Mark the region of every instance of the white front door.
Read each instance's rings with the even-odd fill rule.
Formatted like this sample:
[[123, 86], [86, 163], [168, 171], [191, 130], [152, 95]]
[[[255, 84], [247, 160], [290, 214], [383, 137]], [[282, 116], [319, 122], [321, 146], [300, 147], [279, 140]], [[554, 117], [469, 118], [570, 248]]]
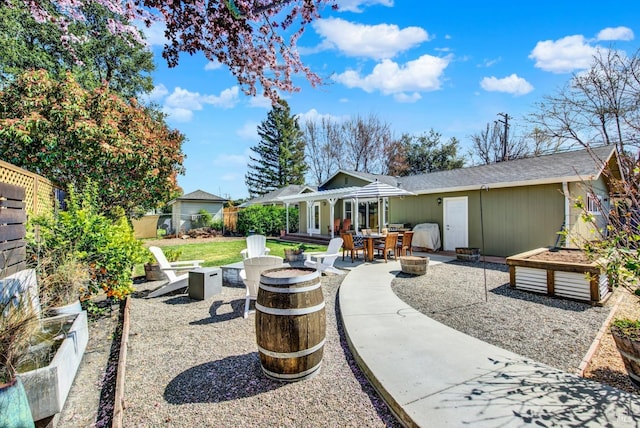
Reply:
[[443, 220], [444, 225], [443, 240], [443, 247], [445, 251], [454, 251], [456, 247], [468, 247], [468, 198], [466, 197], [443, 198], [444, 207]]
[[309, 211], [308, 228], [308, 234], [320, 234], [320, 203], [314, 202], [311, 206]]

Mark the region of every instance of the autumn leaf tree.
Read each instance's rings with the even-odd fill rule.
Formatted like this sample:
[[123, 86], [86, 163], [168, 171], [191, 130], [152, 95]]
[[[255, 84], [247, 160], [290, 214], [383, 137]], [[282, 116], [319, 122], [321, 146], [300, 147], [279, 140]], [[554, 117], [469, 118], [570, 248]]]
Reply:
[[[139, 21], [149, 25], [158, 22], [166, 26], [167, 43], [164, 47], [163, 55], [169, 66], [177, 66], [181, 53], [193, 54], [201, 51], [207, 59], [227, 65], [247, 94], [256, 95], [258, 84], [262, 86], [264, 95], [270, 97], [275, 104], [278, 98], [277, 90], [294, 91], [300, 89], [291, 81], [294, 74], [304, 74], [313, 86], [320, 83], [320, 77], [302, 63], [297, 48], [297, 42], [308, 24], [320, 16], [320, 8], [325, 4], [337, 9], [336, 0], [213, 0], [206, 2], [168, 2], [160, 0], [146, 0], [126, 3], [116, 0], [21, 0], [39, 22], [54, 22], [65, 35], [63, 40], [72, 51], [80, 40], [72, 31], [72, 23], [86, 21], [84, 7], [93, 3], [100, 4], [109, 10], [120, 14], [130, 22]], [[123, 21], [110, 21], [111, 31], [115, 34], [127, 35], [140, 40], [139, 30]]]
[[131, 214], [136, 207], [143, 210], [158, 206], [178, 194], [177, 175], [183, 172], [183, 155], [181, 147], [185, 138], [179, 131], [170, 129], [166, 124], [162, 113], [141, 106], [134, 100], [126, 101], [104, 85], [91, 91], [82, 88], [70, 72], [61, 80], [55, 80], [44, 70], [25, 72], [0, 91], [0, 158], [13, 164], [48, 178], [64, 190], [70, 185], [82, 190], [90, 179], [97, 184], [101, 208], [105, 213], [116, 207], [121, 207]]
[[258, 127], [258, 134], [261, 140], [257, 145], [251, 148], [254, 154], [250, 156], [251, 162], [245, 177], [245, 181], [251, 197], [261, 196], [269, 192], [288, 185], [295, 184], [301, 185], [305, 183], [305, 175], [308, 168], [305, 162], [305, 141], [296, 117], [292, 115], [288, 103], [284, 100], [280, 100], [268, 114], [267, 118]]

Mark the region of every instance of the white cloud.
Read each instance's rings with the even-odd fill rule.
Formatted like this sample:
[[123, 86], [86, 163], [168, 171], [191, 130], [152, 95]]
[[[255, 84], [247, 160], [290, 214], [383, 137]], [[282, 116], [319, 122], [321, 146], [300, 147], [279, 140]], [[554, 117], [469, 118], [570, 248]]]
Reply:
[[604, 29], [599, 32], [597, 36], [597, 40], [602, 41], [614, 41], [618, 40], [625, 41], [629, 41], [634, 39], [634, 34], [632, 30], [627, 27], [620, 26], [618, 27], [609, 27]]
[[378, 60], [392, 58], [399, 53], [407, 50], [429, 39], [428, 33], [420, 27], [409, 27], [402, 29], [395, 25], [384, 24], [372, 25], [355, 24], [338, 18], [316, 20], [313, 25], [316, 31], [324, 40], [317, 49], [327, 49], [331, 47], [335, 47], [347, 56], [374, 58]]
[[378, 4], [389, 7], [393, 7], [393, 0], [340, 0], [337, 2], [339, 6], [339, 11], [347, 11], [356, 13], [360, 13], [363, 11], [360, 6], [369, 6]]
[[220, 62], [216, 61], [208, 61], [204, 68], [206, 72], [207, 71], [216, 70], [222, 68], [222, 64]]
[[510, 93], [516, 95], [524, 95], [534, 90], [533, 86], [523, 78], [519, 77], [515, 73], [507, 77], [499, 79], [495, 77], [487, 77], [483, 78], [480, 84], [485, 91], [494, 92], [501, 92]]
[[159, 85], [154, 86], [153, 90], [149, 93], [145, 94], [141, 97], [144, 101], [149, 102], [160, 102], [169, 92], [165, 85], [161, 84], [157, 84]]
[[249, 98], [249, 106], [251, 107], [262, 108], [271, 109], [272, 105], [272, 102], [270, 98], [264, 97], [261, 93]]
[[154, 46], [163, 46], [168, 43], [168, 41], [165, 36], [166, 26], [164, 22], [153, 22], [150, 27], [146, 27], [144, 23], [137, 21], [136, 25], [143, 33], [149, 45]]
[[176, 108], [166, 106], [161, 109], [168, 117], [168, 119], [177, 122], [190, 122], [193, 117], [193, 111], [188, 109], [176, 107]]
[[347, 118], [343, 115], [342, 117], [329, 114], [323, 114], [319, 113], [316, 109], [312, 109], [306, 112], [296, 115], [299, 124], [302, 125], [308, 121], [318, 123], [323, 119], [327, 121], [336, 122], [341, 122]]
[[238, 103], [239, 99], [239, 86], [233, 86], [233, 87], [226, 89], [221, 92], [219, 96], [213, 95], [208, 95], [203, 97], [203, 102], [209, 104], [213, 105], [217, 107], [228, 108], [232, 108]]
[[441, 85], [441, 78], [444, 71], [452, 59], [451, 55], [442, 58], [428, 55], [424, 55], [416, 60], [410, 61], [403, 65], [399, 64], [387, 59], [376, 65], [370, 75], [361, 76], [359, 72], [352, 70], [348, 70], [340, 74], [334, 75], [333, 79], [350, 88], [358, 87], [368, 92], [379, 91], [386, 95], [407, 92], [424, 92], [438, 90]]
[[254, 141], [258, 141], [259, 137], [257, 132], [257, 128], [260, 124], [258, 122], [248, 121], [240, 128], [236, 131], [236, 135], [237, 135], [246, 140]]
[[535, 66], [543, 70], [555, 73], [567, 73], [579, 69], [585, 69], [590, 66], [597, 49], [587, 43], [582, 35], [572, 35], [555, 41], [549, 40], [538, 42], [528, 58], [536, 60]]
[[417, 92], [415, 92], [411, 94], [407, 94], [403, 92], [404, 93], [400, 93], [394, 94], [394, 99], [399, 102], [402, 103], [414, 103], [421, 99], [421, 95]]
[[172, 108], [182, 108], [192, 110], [202, 110], [201, 95], [197, 92], [192, 92], [187, 90], [180, 87], [176, 87], [173, 92], [165, 100], [165, 106]]
[[[198, 92], [194, 92], [178, 87], [174, 88], [173, 92], [164, 99], [164, 105], [162, 110], [169, 115], [170, 119], [181, 122], [189, 122], [193, 117], [193, 112], [203, 109], [206, 104], [224, 108], [232, 108], [238, 103], [239, 95], [239, 89], [236, 85], [232, 87], [224, 90], [218, 95], [202, 95]], [[165, 96], [168, 92], [163, 85], [159, 85], [153, 92], [157, 91]]]

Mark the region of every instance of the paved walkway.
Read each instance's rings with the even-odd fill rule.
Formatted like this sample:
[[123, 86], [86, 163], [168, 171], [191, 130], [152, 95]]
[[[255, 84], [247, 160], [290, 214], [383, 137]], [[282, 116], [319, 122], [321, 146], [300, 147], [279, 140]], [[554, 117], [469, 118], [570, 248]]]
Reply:
[[[363, 371], [401, 421], [408, 426], [435, 427], [470, 425], [476, 427], [548, 426], [612, 427], [640, 427], [640, 401], [637, 396], [552, 368], [481, 341], [452, 329], [416, 311], [396, 297], [389, 284], [400, 270], [399, 261], [362, 263], [353, 268], [342, 283], [339, 293], [341, 313], [349, 345]], [[430, 266], [452, 258], [430, 253]], [[342, 268], [350, 268], [349, 263], [340, 264]]]

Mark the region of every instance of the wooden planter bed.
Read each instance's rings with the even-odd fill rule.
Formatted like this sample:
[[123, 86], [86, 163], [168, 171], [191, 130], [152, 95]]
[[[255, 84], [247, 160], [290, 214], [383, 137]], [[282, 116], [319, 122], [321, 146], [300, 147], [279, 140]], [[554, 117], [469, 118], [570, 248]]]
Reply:
[[581, 250], [575, 249], [563, 249], [554, 252], [546, 248], [541, 248], [509, 257], [505, 260], [509, 267], [511, 287], [519, 289], [582, 301], [587, 301], [593, 304], [602, 304], [611, 292], [611, 286], [606, 274], [597, 263], [588, 261]]

